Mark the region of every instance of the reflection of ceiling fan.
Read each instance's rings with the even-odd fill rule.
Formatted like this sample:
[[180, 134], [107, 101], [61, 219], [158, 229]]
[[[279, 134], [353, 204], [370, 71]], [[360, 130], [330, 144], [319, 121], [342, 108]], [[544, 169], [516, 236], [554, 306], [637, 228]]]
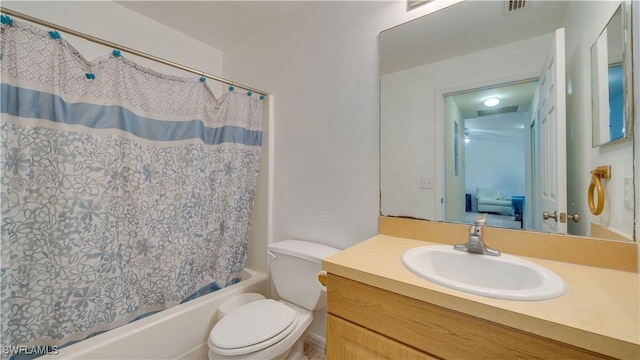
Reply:
[[465, 128], [464, 131], [464, 140], [466, 144], [472, 140], [476, 140], [480, 141], [482, 140], [482, 136], [474, 131], [470, 131], [469, 129]]
[[469, 128], [465, 128], [464, 131], [465, 141], [466, 139], [473, 140], [481, 140], [485, 139], [500, 140], [507, 140], [512, 138], [512, 132], [501, 129], [491, 129]]

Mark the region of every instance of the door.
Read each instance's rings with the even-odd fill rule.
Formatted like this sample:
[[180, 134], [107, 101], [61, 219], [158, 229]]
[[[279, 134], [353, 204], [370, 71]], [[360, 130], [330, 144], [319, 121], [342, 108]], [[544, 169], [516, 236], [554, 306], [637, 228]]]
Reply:
[[566, 108], [565, 69], [565, 53], [564, 28], [555, 31], [549, 53], [540, 76], [540, 101], [539, 106], [540, 136], [540, 189], [542, 218], [542, 230], [555, 233], [567, 233], [567, 199], [566, 176]]

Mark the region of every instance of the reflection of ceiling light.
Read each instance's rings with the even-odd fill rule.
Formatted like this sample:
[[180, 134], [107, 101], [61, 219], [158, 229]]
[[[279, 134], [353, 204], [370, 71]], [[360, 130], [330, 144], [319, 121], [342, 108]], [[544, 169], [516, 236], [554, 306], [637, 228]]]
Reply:
[[500, 100], [499, 99], [495, 97], [491, 97], [484, 100], [484, 105], [488, 107], [493, 107], [499, 104]]
[[464, 139], [465, 144], [469, 143], [471, 140], [468, 135], [465, 134]]

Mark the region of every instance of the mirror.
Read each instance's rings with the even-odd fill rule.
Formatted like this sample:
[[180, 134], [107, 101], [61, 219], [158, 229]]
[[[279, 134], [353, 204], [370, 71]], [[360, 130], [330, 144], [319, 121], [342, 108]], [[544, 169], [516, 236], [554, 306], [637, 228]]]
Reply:
[[[565, 179], [557, 187], [565, 193], [559, 200], [565, 208], [556, 218], [565, 225], [561, 233], [629, 241], [634, 239], [635, 195], [633, 188], [633, 139], [619, 142], [592, 150], [590, 48], [610, 21], [620, 3], [605, 1], [529, 1], [520, 9], [506, 9], [503, 1], [465, 1], [384, 31], [380, 33], [381, 215], [456, 222], [470, 222], [477, 209], [477, 193], [490, 194], [506, 209], [489, 208], [490, 214], [506, 216], [511, 228], [548, 232], [538, 224], [544, 223], [542, 207], [536, 199], [549, 189], [542, 181], [551, 174], [538, 163], [546, 157], [566, 156], [565, 171], [557, 170], [554, 176], [563, 175]], [[540, 139], [545, 131], [538, 125], [544, 121], [538, 102], [543, 83], [540, 79], [552, 43], [561, 27], [565, 30], [562, 38], [565, 79], [566, 133], [558, 137], [565, 143], [542, 143]], [[496, 128], [487, 128], [488, 117], [478, 115], [480, 101], [488, 97], [488, 93], [519, 84], [534, 84], [535, 92], [517, 105], [519, 135], [509, 135], [511, 144], [488, 154], [468, 145], [474, 142], [488, 144], [488, 133], [507, 130], [503, 123]], [[586, 196], [592, 168], [611, 163], [613, 176], [604, 183], [607, 198], [603, 216], [590, 216]], [[505, 167], [501, 160], [514, 155], [513, 147], [516, 142], [523, 146], [518, 151], [522, 159], [517, 167], [507, 165], [504, 174], [490, 168]], [[463, 104], [476, 93], [472, 117]], [[507, 180], [509, 176], [519, 187], [510, 187], [495, 179]], [[500, 108], [509, 107], [505, 91]], [[506, 114], [492, 114], [494, 122], [500, 124], [499, 117]], [[466, 182], [474, 177], [477, 181], [470, 188]], [[495, 178], [492, 182], [481, 183], [489, 175]], [[579, 214], [580, 222], [572, 222], [573, 214]], [[490, 226], [503, 226], [489, 221]]]
[[591, 48], [592, 110], [592, 118], [593, 134], [592, 143], [594, 147], [606, 144], [613, 141], [629, 137], [631, 132], [626, 129], [632, 129], [630, 122], [631, 117], [625, 114], [625, 103], [629, 104], [634, 99], [628, 97], [630, 92], [624, 92], [625, 84], [630, 82], [631, 71], [630, 67], [624, 68], [624, 56], [632, 50], [624, 45], [630, 45], [630, 42], [625, 42], [623, 38], [625, 27], [623, 19], [622, 3], [617, 9], [607, 25]]

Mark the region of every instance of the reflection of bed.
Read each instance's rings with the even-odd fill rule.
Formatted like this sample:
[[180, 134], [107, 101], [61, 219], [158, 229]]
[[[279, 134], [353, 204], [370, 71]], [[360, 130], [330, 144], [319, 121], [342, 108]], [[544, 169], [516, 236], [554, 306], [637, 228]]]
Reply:
[[505, 197], [501, 196], [500, 191], [496, 188], [477, 188], [475, 196], [477, 200], [477, 204], [478, 212], [498, 213], [504, 215], [513, 215], [513, 210], [511, 197]]

